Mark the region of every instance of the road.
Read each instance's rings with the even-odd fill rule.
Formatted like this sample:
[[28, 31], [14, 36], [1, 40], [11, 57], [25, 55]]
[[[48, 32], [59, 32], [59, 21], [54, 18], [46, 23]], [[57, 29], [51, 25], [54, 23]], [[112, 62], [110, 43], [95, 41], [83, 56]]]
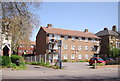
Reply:
[[28, 69], [26, 70], [13, 71], [10, 69], [3, 69], [2, 72], [2, 78], [5, 79], [107, 79], [118, 78], [118, 68], [105, 68], [95, 69], [91, 69], [89, 65], [88, 67], [88, 63], [65, 63], [63, 64], [64, 68], [65, 69], [54, 69], [41, 66], [30, 65], [26, 65], [28, 66]]

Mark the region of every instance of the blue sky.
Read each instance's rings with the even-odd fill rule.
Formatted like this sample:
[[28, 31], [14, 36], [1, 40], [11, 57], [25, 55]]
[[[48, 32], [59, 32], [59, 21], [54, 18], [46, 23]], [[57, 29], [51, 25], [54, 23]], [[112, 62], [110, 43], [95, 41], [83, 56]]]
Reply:
[[85, 28], [89, 29], [89, 32], [95, 33], [101, 30], [106, 27], [110, 29], [111, 29], [113, 25], [117, 25], [118, 27], [118, 3], [116, 2], [44, 2], [40, 4], [42, 5], [41, 6], [39, 10], [40, 11], [34, 12], [37, 13], [40, 17], [40, 26], [34, 30], [32, 35], [31, 40], [36, 40], [36, 36], [41, 25], [42, 26], [47, 26], [47, 24], [52, 24], [54, 28], [70, 29], [71, 30], [84, 31]]

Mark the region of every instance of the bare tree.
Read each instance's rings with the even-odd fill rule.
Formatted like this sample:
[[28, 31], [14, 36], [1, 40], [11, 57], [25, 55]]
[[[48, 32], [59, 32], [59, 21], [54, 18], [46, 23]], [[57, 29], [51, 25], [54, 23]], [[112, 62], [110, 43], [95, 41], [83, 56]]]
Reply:
[[[39, 9], [40, 5], [40, 3], [38, 2], [30, 2], [32, 3], [28, 2], [4, 2], [0, 3], [2, 4], [2, 28], [3, 32], [6, 31], [9, 33], [8, 35], [12, 36], [12, 51], [17, 52], [18, 50], [17, 51], [19, 44], [20, 41], [25, 41], [23, 42], [27, 44], [26, 45], [30, 43], [30, 40], [29, 40], [31, 36], [32, 31], [34, 27], [38, 27], [39, 23], [38, 16], [35, 14], [34, 14], [33, 10], [37, 9], [35, 10]], [[7, 25], [7, 26], [4, 25], [8, 24]]]

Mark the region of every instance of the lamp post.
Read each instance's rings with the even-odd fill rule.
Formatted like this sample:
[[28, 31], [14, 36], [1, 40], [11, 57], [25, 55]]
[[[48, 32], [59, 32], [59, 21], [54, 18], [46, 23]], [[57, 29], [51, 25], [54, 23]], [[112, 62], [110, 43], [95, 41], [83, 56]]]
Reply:
[[62, 61], [61, 56], [62, 58], [61, 53], [62, 40], [59, 40], [58, 43], [58, 49], [59, 47], [58, 51], [59, 49], [58, 60], [60, 68], [61, 70], [62, 68]]

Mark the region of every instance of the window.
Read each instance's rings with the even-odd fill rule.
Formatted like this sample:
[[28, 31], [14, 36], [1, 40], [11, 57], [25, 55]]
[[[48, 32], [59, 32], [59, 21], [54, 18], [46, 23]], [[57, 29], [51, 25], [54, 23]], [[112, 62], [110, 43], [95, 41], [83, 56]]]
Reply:
[[78, 46], [78, 50], [81, 50], [82, 48], [82, 46]]
[[60, 35], [54, 35], [54, 39], [59, 40], [60, 40]]
[[32, 49], [30, 52], [33, 53]]
[[64, 49], [68, 49], [68, 45], [64, 45]]
[[95, 42], [95, 39], [91, 39], [91, 42]]
[[21, 52], [23, 52], [23, 50], [18, 51]]
[[80, 53], [78, 56], [78, 59], [82, 59], [82, 55]]
[[86, 54], [85, 57], [85, 59], [88, 59], [88, 54]]
[[74, 50], [75, 50], [75, 46], [71, 46], [71, 49]]
[[29, 52], [27, 49], [26, 52]]
[[64, 39], [67, 40], [68, 40], [68, 36], [64, 36]]
[[57, 43], [55, 44], [53, 49], [58, 49], [58, 44]]
[[80, 41], [82, 41], [82, 38], [80, 37], [77, 39]]
[[94, 46], [92, 46], [91, 49], [93, 52], [95, 50]]
[[49, 35], [49, 39], [52, 39], [52, 36], [54, 35], [50, 34]]
[[88, 50], [88, 46], [85, 46], [85, 50], [87, 51]]
[[32, 45], [29, 47], [34, 48], [34, 46]]
[[49, 49], [52, 49], [52, 44], [49, 44]]
[[23, 47], [22, 43], [21, 45], [20, 43], [20, 47]]
[[64, 59], [67, 59], [67, 54], [64, 54]]
[[72, 41], [75, 41], [75, 37], [72, 37]]
[[54, 54], [53, 57], [53, 59], [58, 59], [58, 54]]
[[72, 54], [71, 57], [71, 59], [75, 59], [75, 54]]
[[88, 38], [85, 38], [85, 42], [88, 42]]

